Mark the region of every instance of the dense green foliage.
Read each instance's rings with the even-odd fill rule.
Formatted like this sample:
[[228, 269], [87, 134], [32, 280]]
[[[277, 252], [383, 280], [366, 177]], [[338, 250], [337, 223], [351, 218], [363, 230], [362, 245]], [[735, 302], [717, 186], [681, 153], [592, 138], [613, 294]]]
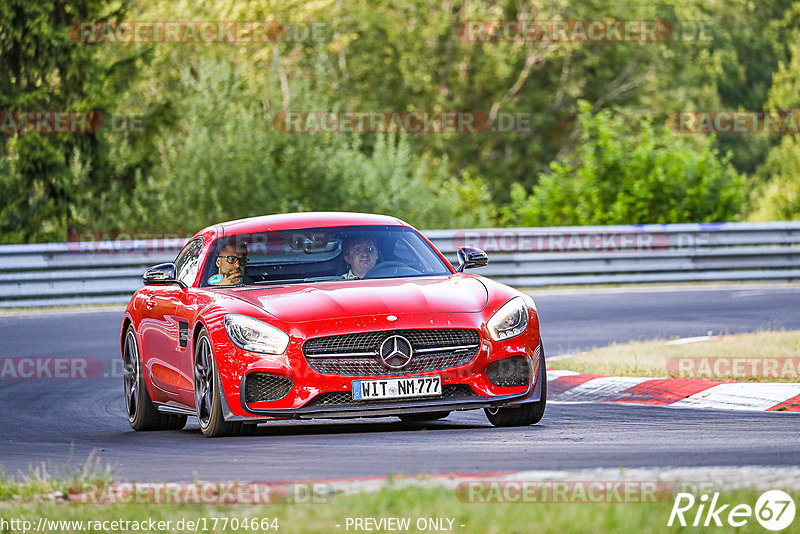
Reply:
[[[100, 58], [95, 50], [77, 45], [68, 38], [67, 27], [71, 20], [94, 20], [102, 15], [122, 16], [124, 11], [106, 14], [100, 1], [88, 0], [74, 3], [56, 2], [3, 2], [0, 7], [0, 110], [29, 111], [76, 111], [91, 110], [104, 111], [110, 109], [116, 96], [125, 89], [132, 71], [124, 65], [130, 60], [126, 53], [111, 59]], [[109, 165], [109, 144], [103, 136], [59, 134], [0, 134], [0, 196], [3, 200], [0, 206], [0, 231], [5, 242], [64, 238], [64, 229], [74, 225], [75, 212], [97, 189], [102, 188], [111, 176]]]
[[[177, 127], [179, 133], [164, 139], [159, 148], [161, 164], [149, 176], [138, 179], [121, 221], [136, 220], [142, 229], [154, 232], [163, 231], [164, 220], [176, 231], [191, 232], [203, 221], [212, 222], [265, 213], [313, 210], [341, 210], [391, 213], [439, 226], [490, 224], [490, 199], [485, 187], [468, 177], [458, 181], [450, 177], [446, 159], [437, 161], [424, 154], [415, 158], [406, 137], [379, 136], [366, 151], [361, 137], [331, 134], [291, 135], [275, 131], [258, 95], [240, 92], [234, 100], [227, 96], [246, 81], [229, 64], [209, 61], [193, 65], [196, 73], [183, 72], [199, 90], [187, 95], [176, 105], [181, 119]], [[112, 215], [103, 224], [112, 229], [117, 219]]]
[[582, 138], [572, 157], [576, 164], [554, 162], [550, 173], [543, 173], [529, 197], [518, 183], [513, 186], [511, 205], [503, 209], [505, 222], [516, 226], [667, 223], [675, 221], [709, 222], [734, 219], [742, 202], [741, 180], [726, 158], [720, 158], [714, 149], [708, 146], [699, 150], [689, 145], [684, 138], [665, 127], [659, 132], [646, 120], [641, 120], [641, 130], [633, 137], [626, 136], [620, 118], [614, 119], [607, 110], [594, 115], [588, 102], [580, 101], [582, 130]]
[[[403, 2], [254, 0], [250, 2], [165, 0], [131, 4], [123, 0], [8, 0], [0, 4], [0, 111], [93, 110], [107, 118], [104, 127], [93, 133], [51, 134], [0, 133], [0, 242], [54, 241], [79, 231], [192, 231], [217, 221], [260, 214], [300, 210], [354, 210], [395, 214], [422, 228], [447, 227], [709, 221], [800, 218], [800, 136], [674, 134], [663, 127], [669, 112], [688, 109], [725, 110], [798, 109], [800, 69], [800, 6], [786, 0], [709, 0], [553, 1], [547, 3], [410, 0]], [[272, 123], [279, 112], [289, 110], [469, 110], [489, 114], [496, 121], [489, 131], [463, 134], [284, 133]], [[190, 21], [280, 20], [287, 30], [280, 42], [253, 44], [87, 44], [76, 41], [69, 24], [87, 20]], [[555, 20], [667, 20], [676, 30], [666, 42], [539, 42], [464, 40], [464, 24], [477, 20]]]
[[[756, 220], [800, 220], [800, 135], [787, 135], [770, 150], [764, 163], [758, 172], [758, 184], [752, 193], [753, 199], [752, 218]], [[800, 109], [800, 33], [800, 4], [794, 4], [781, 22], [785, 26], [793, 25], [795, 30], [789, 42], [785, 43], [788, 51], [786, 59], [780, 63], [775, 73], [767, 105], [768, 109], [795, 110]]]

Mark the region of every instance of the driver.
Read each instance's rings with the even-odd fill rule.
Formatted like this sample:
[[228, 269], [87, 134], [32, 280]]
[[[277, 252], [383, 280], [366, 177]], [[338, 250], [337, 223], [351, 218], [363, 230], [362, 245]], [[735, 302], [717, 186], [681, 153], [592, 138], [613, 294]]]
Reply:
[[218, 275], [222, 278], [214, 285], [238, 285], [243, 283], [246, 268], [247, 258], [247, 249], [246, 244], [242, 243], [238, 245], [227, 244], [220, 251], [216, 260], [216, 265], [218, 268]]
[[346, 240], [343, 247], [344, 252], [343, 257], [349, 267], [349, 271], [341, 276], [345, 279], [361, 279], [376, 265], [379, 256], [377, 247], [373, 238], [360, 237]]

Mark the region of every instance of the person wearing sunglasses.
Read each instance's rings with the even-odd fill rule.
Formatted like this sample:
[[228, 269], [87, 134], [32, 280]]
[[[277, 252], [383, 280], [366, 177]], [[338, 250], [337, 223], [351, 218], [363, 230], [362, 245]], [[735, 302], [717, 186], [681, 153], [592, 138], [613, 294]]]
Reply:
[[246, 269], [247, 259], [247, 249], [244, 245], [236, 246], [228, 244], [221, 249], [216, 260], [216, 264], [219, 270], [218, 273], [222, 278], [214, 285], [238, 285], [243, 283]]
[[376, 265], [379, 255], [377, 247], [373, 239], [364, 237], [346, 240], [343, 245], [343, 258], [349, 267], [349, 271], [341, 276], [345, 279], [361, 279]]

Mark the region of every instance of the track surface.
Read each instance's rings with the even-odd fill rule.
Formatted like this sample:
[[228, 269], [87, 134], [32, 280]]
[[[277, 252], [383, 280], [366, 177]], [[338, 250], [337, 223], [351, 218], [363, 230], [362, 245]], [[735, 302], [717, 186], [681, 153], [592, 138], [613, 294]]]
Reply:
[[[619, 467], [794, 465], [800, 464], [800, 418], [791, 414], [735, 412], [610, 405], [549, 405], [543, 422], [531, 428], [493, 429], [480, 410], [453, 414], [444, 421], [422, 425], [404, 425], [396, 419], [296, 422], [276, 422], [261, 426], [256, 436], [210, 440], [203, 438], [192, 418], [184, 432], [134, 433], [124, 417], [121, 377], [87, 380], [0, 380], [0, 465], [8, 476], [46, 462], [57, 475], [65, 465], [81, 465], [93, 450], [113, 468], [117, 477], [132, 480], [231, 480], [275, 480], [312, 477], [331, 478], [401, 474]], [[549, 355], [635, 339], [748, 331], [771, 328], [800, 329], [800, 287], [775, 286], [747, 289], [611, 291], [534, 293], [540, 313], [544, 343]], [[0, 315], [0, 357], [94, 356], [107, 361], [106, 370], [118, 370], [119, 342], [120, 310]]]

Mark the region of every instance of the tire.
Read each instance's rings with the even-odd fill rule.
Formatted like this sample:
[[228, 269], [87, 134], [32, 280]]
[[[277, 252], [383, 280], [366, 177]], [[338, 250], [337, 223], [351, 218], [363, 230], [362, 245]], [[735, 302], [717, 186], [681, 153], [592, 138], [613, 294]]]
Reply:
[[134, 328], [130, 325], [126, 331], [123, 349], [123, 386], [124, 400], [129, 423], [135, 431], [178, 430], [184, 428], [188, 416], [182, 415], [161, 413], [154, 406], [146, 386]]
[[415, 413], [410, 414], [400, 415], [399, 418], [405, 423], [433, 421], [445, 418], [450, 415], [451, 411], [443, 411], [439, 412]]
[[195, 406], [199, 425], [202, 432], [207, 438], [237, 435], [251, 435], [255, 432], [257, 425], [238, 421], [232, 422], [225, 421], [223, 415], [220, 392], [220, 382], [209, 337], [204, 327], [199, 334], [195, 348], [194, 363], [194, 382]]
[[542, 418], [544, 414], [546, 405], [547, 385], [547, 374], [542, 365], [542, 377], [541, 400], [536, 402], [522, 404], [516, 407], [506, 408], [488, 408], [484, 409], [486, 415], [489, 421], [493, 426], [498, 427], [528, 426], [538, 423]]
[[241, 428], [237, 434], [243, 436], [248, 436], [253, 435], [257, 432], [258, 425], [256, 424], [241, 423]]

